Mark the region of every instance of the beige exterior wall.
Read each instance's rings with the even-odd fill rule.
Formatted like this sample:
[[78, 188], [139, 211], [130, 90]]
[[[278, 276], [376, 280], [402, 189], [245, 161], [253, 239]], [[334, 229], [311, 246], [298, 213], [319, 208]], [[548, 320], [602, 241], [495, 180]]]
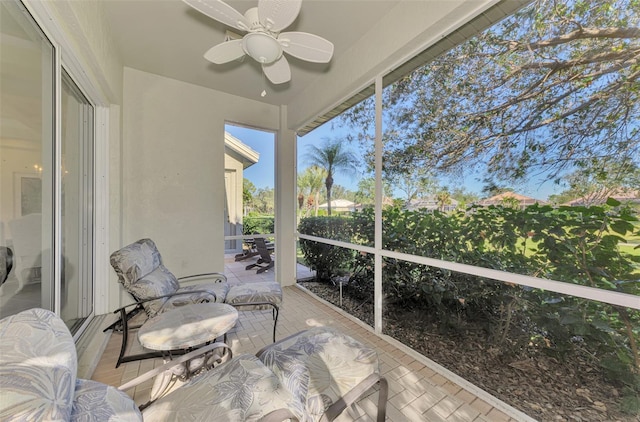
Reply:
[[156, 241], [167, 267], [178, 276], [207, 271], [223, 271], [224, 263], [224, 188], [224, 123], [230, 121], [276, 131], [279, 124], [279, 108], [133, 69], [124, 68], [123, 136], [122, 149], [122, 214], [123, 244], [148, 236]]
[[[227, 227], [225, 227], [225, 235], [242, 235], [243, 209], [243, 203], [242, 199], [243, 187], [243, 167], [242, 159], [237, 153], [227, 150], [225, 154], [224, 162], [225, 172], [226, 200], [228, 214], [226, 218]], [[226, 241], [226, 250], [239, 252], [242, 247], [242, 241]]]

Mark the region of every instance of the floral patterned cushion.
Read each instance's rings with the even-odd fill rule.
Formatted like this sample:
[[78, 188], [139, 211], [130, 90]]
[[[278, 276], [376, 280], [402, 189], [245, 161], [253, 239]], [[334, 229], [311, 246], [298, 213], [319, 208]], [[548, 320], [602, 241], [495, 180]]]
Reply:
[[76, 379], [77, 359], [75, 344], [71, 335], [63, 321], [51, 311], [34, 308], [0, 320], [0, 420], [49, 421], [142, 421], [140, 413], [132, 400], [125, 394], [112, 387], [92, 381]]
[[70, 421], [75, 422], [100, 422], [131, 421], [142, 421], [142, 416], [138, 408], [130, 397], [125, 393], [113, 387], [95, 381], [78, 379], [76, 383], [75, 396]]
[[[163, 265], [161, 256], [154, 242], [150, 239], [141, 239], [113, 253], [110, 258], [111, 264], [118, 276], [119, 280], [128, 292], [139, 300], [144, 300], [174, 293], [180, 288], [179, 283], [176, 277]], [[168, 299], [165, 298], [143, 303], [145, 310], [149, 316], [154, 316], [161, 310]]]
[[[226, 298], [225, 303], [232, 305], [244, 303], [257, 303], [264, 302], [279, 305], [282, 301], [282, 289], [279, 283], [275, 282], [258, 282], [254, 283], [235, 284], [230, 287]], [[241, 310], [259, 310], [272, 309], [271, 305], [251, 305], [253, 306], [242, 307]]]
[[278, 409], [286, 409], [291, 407], [293, 398], [277, 379], [254, 355], [241, 355], [203, 374], [192, 379], [176, 390], [159, 399], [143, 411], [144, 420], [186, 420], [238, 422], [243, 421], [257, 421], [269, 413]]
[[330, 405], [334, 403], [368, 376], [379, 371], [377, 355], [374, 349], [365, 346], [354, 339], [335, 330], [325, 327], [317, 327], [297, 334], [266, 347], [259, 354], [260, 359], [281, 381], [286, 388], [293, 393], [295, 400], [292, 404], [302, 406], [302, 408], [296, 408], [296, 412], [304, 414], [302, 421], [318, 421]]
[[[187, 292], [195, 290], [206, 290], [215, 294], [216, 302], [223, 303], [230, 286], [226, 283], [205, 283], [181, 287], [176, 277], [163, 265], [161, 256], [154, 242], [150, 239], [142, 239], [120, 249], [112, 254], [110, 260], [111, 264], [118, 276], [120, 282], [129, 293], [139, 300], [145, 300], [160, 296], [169, 295], [178, 292]], [[206, 301], [213, 301], [213, 296], [205, 293], [194, 293], [165, 298], [143, 303], [144, 308], [148, 315], [152, 317], [163, 311], [179, 306]]]
[[127, 288], [132, 283], [149, 274], [162, 264], [161, 256], [154, 242], [150, 239], [141, 239], [113, 253], [110, 258], [111, 264], [118, 276], [120, 282]]
[[[176, 277], [161, 264], [159, 267], [139, 280], [128, 285], [127, 291], [139, 300], [144, 300], [175, 293], [179, 287]], [[149, 316], [154, 316], [163, 308], [168, 298], [159, 299], [143, 303], [143, 306]]]
[[73, 339], [64, 323], [52, 312], [42, 309], [32, 309], [0, 320], [0, 391], [0, 420], [18, 419], [25, 420], [68, 420], [71, 413], [77, 371], [76, 351]]
[[[225, 282], [221, 282], [217, 283], [206, 283], [193, 285], [182, 287], [176, 292], [181, 293], [187, 293], [194, 290], [212, 292], [215, 296], [215, 302], [219, 303], [223, 303], [229, 290], [229, 284]], [[196, 292], [198, 293], [186, 294], [181, 294], [170, 298], [164, 306], [162, 311], [166, 311], [167, 309], [188, 304], [199, 303], [205, 301], [213, 302], [213, 298], [211, 294]]]

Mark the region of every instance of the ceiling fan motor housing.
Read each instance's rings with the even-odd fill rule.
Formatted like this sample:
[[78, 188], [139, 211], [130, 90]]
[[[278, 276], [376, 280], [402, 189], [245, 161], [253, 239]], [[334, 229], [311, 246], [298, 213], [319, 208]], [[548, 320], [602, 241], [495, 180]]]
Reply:
[[265, 64], [269, 64], [274, 62], [282, 56], [282, 48], [276, 39], [277, 33], [272, 33], [266, 29], [260, 21], [257, 7], [247, 9], [244, 15], [249, 24], [250, 32], [243, 37], [242, 47], [246, 54], [253, 58], [260, 63]]
[[255, 32], [247, 34], [243, 37], [242, 46], [245, 53], [260, 63], [265, 64], [273, 63], [282, 56], [282, 48], [277, 40], [272, 36], [264, 32]]

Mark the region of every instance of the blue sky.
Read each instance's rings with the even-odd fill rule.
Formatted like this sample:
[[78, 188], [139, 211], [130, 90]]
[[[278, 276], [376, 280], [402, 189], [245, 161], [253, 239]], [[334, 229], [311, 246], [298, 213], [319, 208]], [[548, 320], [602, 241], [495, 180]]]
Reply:
[[[226, 125], [226, 130], [256, 151], [260, 153], [259, 162], [245, 170], [244, 177], [250, 180], [258, 188], [274, 188], [275, 138], [274, 133], [232, 125]], [[328, 122], [305, 136], [298, 139], [298, 156], [303, 157], [307, 150], [306, 146], [310, 144], [321, 144], [325, 138], [336, 138], [346, 129], [338, 128], [332, 128], [332, 123]], [[562, 188], [550, 182], [541, 183], [540, 176], [531, 178], [524, 186], [513, 186], [518, 193], [544, 200], [551, 194], [560, 192]], [[469, 175], [462, 181], [443, 181], [443, 184], [447, 185], [452, 189], [462, 184], [467, 190], [480, 194], [483, 185], [476, 180], [477, 176]], [[343, 175], [335, 175], [336, 183], [352, 190], [356, 191], [358, 178], [350, 178]], [[298, 165], [298, 170], [303, 171], [307, 166], [302, 157]], [[352, 144], [352, 150], [357, 157], [361, 156], [358, 150], [357, 144]], [[398, 192], [397, 196], [402, 196]]]
[[[227, 124], [224, 129], [260, 154], [259, 162], [246, 169], [243, 176], [253, 182], [256, 187], [261, 188], [273, 187], [275, 185], [274, 181], [275, 145], [275, 137], [273, 133], [244, 127]], [[306, 145], [314, 143], [321, 143], [324, 138], [335, 136], [335, 132], [331, 132], [330, 125], [326, 125], [321, 127], [304, 137], [299, 139], [298, 144], [298, 152], [299, 156], [303, 156], [306, 151]], [[338, 175], [337, 177], [338, 183], [350, 189], [356, 190], [357, 186], [357, 181], [351, 181]], [[298, 164], [299, 171], [303, 171], [307, 166], [303, 159]]]
[[225, 130], [259, 153], [260, 157], [258, 163], [251, 166], [244, 171], [244, 177], [248, 179], [258, 188], [273, 188], [275, 185], [274, 173], [275, 153], [275, 135], [271, 132], [261, 131], [233, 125], [226, 125]]
[[[275, 137], [273, 133], [244, 127], [227, 124], [224, 129], [260, 154], [259, 162], [253, 165], [244, 171], [244, 177], [248, 179], [258, 188], [272, 188], [275, 184], [274, 180], [275, 146]], [[331, 138], [337, 135], [337, 131], [332, 131], [329, 123], [298, 139], [298, 153], [299, 157], [303, 157], [306, 152], [306, 146], [310, 144], [321, 144], [325, 138]], [[351, 180], [341, 175], [336, 176], [337, 183], [352, 190], [357, 190], [357, 180]], [[302, 171], [309, 166], [305, 163], [303, 158], [299, 158], [298, 170]]]

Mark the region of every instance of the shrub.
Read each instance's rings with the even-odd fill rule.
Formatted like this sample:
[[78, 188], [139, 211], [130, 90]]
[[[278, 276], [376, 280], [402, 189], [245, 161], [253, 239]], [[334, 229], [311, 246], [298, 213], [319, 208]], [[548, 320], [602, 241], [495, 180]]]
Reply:
[[[636, 213], [611, 200], [605, 206], [556, 208], [535, 205], [520, 209], [499, 206], [477, 207], [450, 213], [431, 212], [424, 210], [410, 211], [392, 208], [383, 210], [383, 249], [510, 272], [559, 280], [570, 283], [640, 295], [639, 258], [620, 251], [617, 246], [630, 235], [638, 235]], [[587, 348], [612, 380], [621, 384], [628, 408], [640, 389], [640, 312], [582, 299], [394, 259], [383, 258], [383, 292], [385, 304], [419, 308], [447, 329], [468, 321], [481, 321], [495, 342], [504, 342], [508, 335], [515, 333], [528, 343], [530, 339], [561, 359], [574, 350]], [[321, 278], [329, 279], [342, 270], [350, 272], [349, 288], [361, 296], [373, 296], [374, 258], [371, 254], [355, 254], [347, 249], [301, 240], [303, 252]], [[319, 218], [302, 220], [300, 233], [372, 246], [374, 235], [374, 210], [364, 210], [348, 218]]]
[[268, 215], [250, 215], [243, 218], [243, 235], [258, 234], [265, 234], [274, 233], [274, 216]]
[[[331, 281], [335, 276], [343, 274], [348, 271], [352, 264], [355, 253], [353, 250], [304, 239], [300, 239], [300, 247], [310, 268], [316, 271], [316, 276], [318, 280], [327, 281]], [[330, 239], [349, 242], [352, 235], [352, 227], [349, 219], [341, 217], [309, 217], [301, 220], [298, 229], [300, 233]]]

